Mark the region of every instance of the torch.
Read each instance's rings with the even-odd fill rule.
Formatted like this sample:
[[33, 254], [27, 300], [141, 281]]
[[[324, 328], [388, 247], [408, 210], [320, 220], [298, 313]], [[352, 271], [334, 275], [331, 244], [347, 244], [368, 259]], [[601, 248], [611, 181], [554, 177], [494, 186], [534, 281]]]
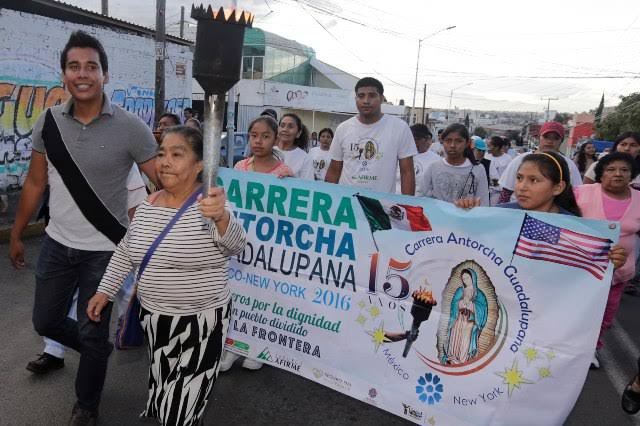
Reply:
[[[191, 17], [197, 21], [197, 29], [193, 69], [193, 75], [205, 91], [204, 126], [204, 175], [203, 196], [208, 196], [209, 189], [215, 186], [217, 177], [220, 158], [221, 138], [226, 92], [239, 81], [245, 28], [251, 26], [254, 18], [251, 12], [226, 9], [221, 8], [215, 12], [210, 5], [206, 9], [203, 5], [196, 7], [192, 4]], [[232, 141], [228, 141], [227, 150], [232, 149]]]
[[412, 295], [413, 299], [412, 307], [410, 312], [413, 318], [411, 330], [407, 332], [405, 347], [403, 353], [403, 357], [406, 358], [410, 350], [412, 343], [418, 338], [419, 328], [422, 322], [428, 320], [433, 306], [437, 305], [437, 303], [433, 297], [431, 291], [425, 290], [421, 289], [414, 291]]

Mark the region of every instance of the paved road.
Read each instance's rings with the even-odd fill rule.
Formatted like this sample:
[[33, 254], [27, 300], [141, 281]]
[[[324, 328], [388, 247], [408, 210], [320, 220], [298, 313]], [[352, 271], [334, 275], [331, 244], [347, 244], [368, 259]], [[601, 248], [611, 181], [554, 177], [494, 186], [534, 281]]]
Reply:
[[[30, 321], [34, 283], [33, 268], [41, 239], [26, 240], [28, 270], [14, 271], [7, 260], [8, 245], [0, 244], [0, 372], [0, 425], [66, 425], [74, 401], [73, 382], [78, 360], [78, 355], [70, 351], [66, 358], [66, 367], [45, 377], [34, 376], [24, 369], [25, 364], [42, 350], [42, 341], [34, 332]], [[253, 425], [410, 425], [406, 421], [383, 411], [297, 376], [265, 365], [259, 372], [249, 372], [237, 367], [222, 375], [215, 388], [205, 420], [205, 425], [222, 424]], [[584, 389], [573, 411], [567, 420], [566, 425], [640, 425], [640, 418], [626, 416], [619, 408], [619, 395], [625, 383], [634, 373], [635, 357], [640, 355], [640, 318], [640, 298], [624, 296], [617, 325], [607, 337], [602, 369], [590, 372]], [[144, 350], [115, 351], [111, 359], [101, 406], [100, 425], [122, 425], [155, 424], [136, 420], [146, 398], [147, 357]]]

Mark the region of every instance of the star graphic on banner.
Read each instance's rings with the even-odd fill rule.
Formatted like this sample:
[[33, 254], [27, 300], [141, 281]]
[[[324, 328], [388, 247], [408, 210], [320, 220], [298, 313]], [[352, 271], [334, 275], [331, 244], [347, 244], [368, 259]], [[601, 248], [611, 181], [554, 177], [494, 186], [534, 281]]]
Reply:
[[521, 384], [533, 384], [532, 381], [523, 377], [523, 373], [518, 367], [517, 359], [514, 359], [512, 366], [509, 369], [507, 366], [503, 372], [496, 372], [495, 374], [503, 378], [503, 383], [508, 386], [508, 394], [510, 398], [514, 389], [520, 389]]
[[363, 315], [361, 314], [360, 313], [356, 319], [356, 322], [360, 324], [362, 326], [364, 326], [367, 320], [367, 318]]
[[364, 300], [360, 300], [358, 303], [358, 306], [362, 309], [364, 309], [366, 305], [365, 301]]
[[550, 377], [551, 376], [551, 372], [549, 368], [545, 367], [543, 367], [538, 369], [539, 378], [541, 379]]
[[373, 341], [375, 345], [375, 352], [379, 351], [379, 347], [385, 343], [391, 342], [385, 335], [384, 325], [382, 321], [379, 326], [375, 329], [371, 331], [366, 332], [371, 336]]
[[555, 352], [552, 350], [551, 350], [547, 352], [546, 355], [549, 360], [553, 360], [556, 356]]
[[372, 306], [369, 310], [369, 312], [372, 318], [376, 318], [381, 313], [380, 309], [375, 306]]
[[539, 357], [538, 354], [539, 356], [538, 350], [532, 347], [529, 347], [531, 348], [527, 348], [524, 352], [524, 355], [527, 361], [528, 365]]

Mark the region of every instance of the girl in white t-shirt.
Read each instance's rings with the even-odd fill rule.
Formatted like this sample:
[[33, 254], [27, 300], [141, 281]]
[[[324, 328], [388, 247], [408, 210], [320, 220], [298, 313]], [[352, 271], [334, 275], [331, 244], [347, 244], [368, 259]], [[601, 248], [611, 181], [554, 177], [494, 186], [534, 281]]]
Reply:
[[317, 180], [324, 181], [325, 176], [331, 160], [331, 156], [329, 151], [334, 134], [331, 128], [323, 128], [319, 134], [319, 146], [314, 147], [309, 151], [309, 155], [311, 158], [313, 163], [315, 178]]
[[306, 151], [308, 143], [308, 130], [303, 124], [301, 120], [296, 114], [288, 113], [281, 117], [278, 130], [278, 151], [281, 155], [285, 164], [292, 170], [294, 177], [312, 180], [314, 180], [314, 172], [312, 160], [308, 155]]
[[426, 196], [453, 203], [458, 200], [470, 198], [477, 199], [482, 206], [489, 206], [489, 200], [487, 175], [483, 166], [478, 163], [471, 149], [471, 139], [467, 128], [463, 124], [455, 123], [447, 127], [440, 138], [446, 155], [442, 160], [431, 163], [424, 174], [424, 187]]

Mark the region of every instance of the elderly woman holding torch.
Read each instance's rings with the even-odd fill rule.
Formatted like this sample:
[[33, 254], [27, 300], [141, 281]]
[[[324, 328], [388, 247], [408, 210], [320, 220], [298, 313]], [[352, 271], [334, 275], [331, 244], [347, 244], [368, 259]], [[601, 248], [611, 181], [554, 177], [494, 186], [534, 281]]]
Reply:
[[228, 257], [241, 253], [245, 247], [246, 237], [243, 229], [226, 207], [226, 198], [223, 188], [212, 187], [206, 199], [199, 195], [202, 190], [201, 176], [203, 168], [203, 141], [200, 131], [182, 126], [166, 129], [160, 144], [156, 167], [159, 179], [164, 189], [151, 195], [138, 209], [126, 235], [117, 247], [95, 295], [89, 302], [87, 314], [94, 321], [100, 321], [100, 312], [114, 297], [128, 272], [134, 267], [138, 268], [137, 294], [141, 304], [140, 319], [147, 338], [150, 362], [148, 403], [141, 416], [158, 418], [163, 425], [194, 425], [199, 422], [216, 379], [230, 317], [230, 292], [227, 285]]

